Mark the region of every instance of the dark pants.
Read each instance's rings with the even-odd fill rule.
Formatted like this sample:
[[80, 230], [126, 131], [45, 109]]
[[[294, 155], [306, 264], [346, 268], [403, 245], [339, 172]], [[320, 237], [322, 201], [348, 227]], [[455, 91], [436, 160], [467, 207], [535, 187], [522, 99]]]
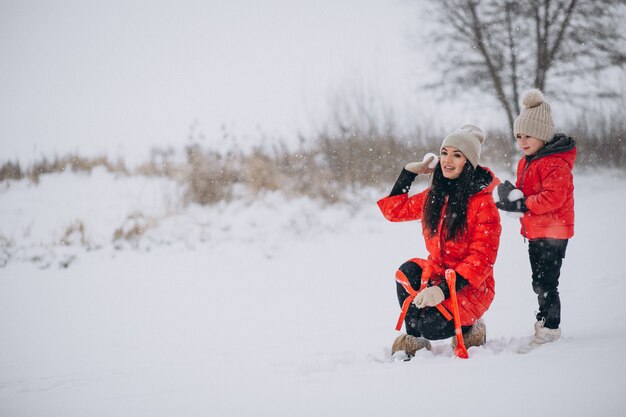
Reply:
[[[453, 320], [448, 320], [435, 308], [418, 309], [415, 305], [411, 303], [405, 318], [406, 333], [417, 337], [421, 336], [431, 340], [437, 340], [449, 338], [455, 336], [455, 330]], [[421, 283], [422, 268], [414, 262], [406, 262], [399, 268], [405, 275], [408, 279], [413, 289], [419, 290]], [[400, 283], [396, 283], [398, 300], [401, 307], [409, 294]], [[462, 326], [462, 332], [465, 333], [472, 327], [470, 326]]]
[[532, 272], [532, 285], [534, 292], [537, 294], [539, 309], [535, 317], [540, 321], [545, 320], [544, 326], [551, 329], [558, 329], [561, 319], [560, 314], [561, 310], [561, 306], [558, 288], [561, 267], [568, 243], [568, 239], [534, 239], [529, 242], [529, 255]]

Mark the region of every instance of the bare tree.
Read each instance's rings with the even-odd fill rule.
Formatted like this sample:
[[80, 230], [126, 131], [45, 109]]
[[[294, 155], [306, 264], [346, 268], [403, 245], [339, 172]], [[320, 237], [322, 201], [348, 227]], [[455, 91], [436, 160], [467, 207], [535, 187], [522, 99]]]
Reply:
[[[477, 88], [492, 94], [505, 112], [511, 131], [515, 115], [519, 113], [520, 91], [533, 87], [575, 100], [575, 95], [571, 88], [572, 81], [600, 75], [602, 71], [615, 66], [623, 68], [626, 61], [625, 41], [623, 27], [623, 22], [626, 0], [431, 0], [432, 12], [439, 21], [432, 38], [439, 49], [438, 61], [442, 67], [441, 78], [431, 86], [440, 88], [447, 93], [453, 93], [470, 88]], [[587, 98], [591, 94], [604, 98], [615, 96], [614, 92], [598, 89], [592, 92], [583, 92]]]

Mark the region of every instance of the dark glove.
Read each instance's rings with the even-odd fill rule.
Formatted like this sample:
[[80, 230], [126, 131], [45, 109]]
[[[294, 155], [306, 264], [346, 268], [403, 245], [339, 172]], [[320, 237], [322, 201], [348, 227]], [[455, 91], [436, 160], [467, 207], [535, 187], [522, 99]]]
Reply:
[[523, 213], [529, 210], [528, 209], [525, 202], [525, 197], [515, 201], [501, 201], [496, 204], [497, 208], [504, 211], [511, 212], [516, 212]]
[[507, 180], [503, 183], [498, 185], [496, 189], [498, 198], [496, 204], [497, 208], [504, 211], [511, 212], [518, 212], [525, 213], [528, 209], [525, 202], [526, 199], [521, 191], [514, 186], [511, 182]]

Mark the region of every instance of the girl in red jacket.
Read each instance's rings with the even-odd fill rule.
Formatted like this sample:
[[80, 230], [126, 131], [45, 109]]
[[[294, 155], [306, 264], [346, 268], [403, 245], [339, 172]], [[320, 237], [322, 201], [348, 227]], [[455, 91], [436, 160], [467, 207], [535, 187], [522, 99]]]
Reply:
[[561, 267], [569, 239], [574, 235], [574, 189], [572, 171], [576, 156], [575, 140], [563, 134], [555, 134], [550, 107], [539, 90], [535, 89], [527, 92], [523, 97], [523, 110], [514, 122], [514, 133], [524, 156], [518, 163], [516, 187], [508, 181], [498, 186], [496, 198], [498, 208], [505, 211], [522, 213], [521, 222], [521, 233], [529, 242], [529, 255], [532, 272], [532, 287], [538, 298], [539, 310], [536, 314], [535, 333], [530, 344], [521, 348], [520, 352], [525, 353], [542, 344], [555, 341], [560, 337], [561, 306], [558, 288]]
[[[494, 297], [493, 265], [498, 251], [501, 228], [499, 215], [491, 193], [499, 182], [490, 170], [478, 165], [481, 148], [484, 137], [480, 129], [471, 125], [465, 125], [459, 130], [447, 136], [441, 145], [439, 163], [434, 155], [425, 157], [423, 161], [410, 163], [403, 169], [389, 196], [378, 201], [378, 206], [385, 217], [392, 222], [422, 220], [422, 231], [429, 255], [427, 259], [412, 259], [402, 265], [396, 274], [398, 299], [406, 314], [404, 321], [407, 334], [400, 335], [392, 345], [392, 354], [398, 353], [406, 358], [412, 357], [419, 348], [431, 349], [430, 340], [448, 339], [456, 334], [451, 313], [450, 290], [444, 278], [445, 269], [454, 269], [457, 275], [456, 288], [461, 323], [466, 347], [482, 345], [486, 340], [486, 328], [481, 318], [490, 305]], [[408, 191], [417, 174], [432, 174], [430, 187], [419, 193], [409, 197]], [[418, 291], [412, 303], [405, 303], [409, 296]]]

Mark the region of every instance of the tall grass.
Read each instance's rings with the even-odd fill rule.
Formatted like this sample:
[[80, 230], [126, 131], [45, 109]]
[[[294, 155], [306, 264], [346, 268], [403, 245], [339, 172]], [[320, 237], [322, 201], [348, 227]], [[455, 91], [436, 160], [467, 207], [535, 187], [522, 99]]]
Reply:
[[74, 154], [70, 154], [63, 156], [56, 156], [51, 159], [45, 157], [24, 168], [18, 162], [8, 161], [0, 166], [0, 181], [28, 179], [37, 184], [41, 176], [47, 174], [64, 172], [68, 171], [77, 172], [85, 172], [90, 173], [95, 167], [104, 167], [107, 171], [112, 172], [128, 174], [129, 172], [125, 164], [122, 160], [111, 162], [108, 157], [104, 156], [92, 157], [84, 157]]
[[[426, 152], [436, 152], [446, 132], [439, 132], [430, 127], [419, 127], [408, 133], [399, 132], [393, 123], [385, 122], [380, 126], [373, 122], [373, 116], [349, 121], [337, 117], [316, 134], [301, 141], [299, 146], [293, 149], [279, 142], [268, 148], [258, 147], [246, 152], [238, 150], [222, 153], [193, 144], [185, 148], [185, 159], [176, 162], [173, 150], [153, 151], [149, 161], [132, 170], [121, 161], [111, 162], [106, 157], [88, 158], [70, 155], [49, 160], [45, 158], [27, 167], [22, 167], [19, 163], [10, 161], [0, 165], [0, 181], [27, 179], [37, 183], [42, 175], [70, 170], [76, 172], [90, 172], [96, 167], [104, 167], [107, 171], [129, 175], [163, 176], [180, 182], [185, 188], [185, 203], [210, 205], [247, 196], [254, 198], [267, 192], [279, 191], [288, 197], [306, 196], [330, 204], [343, 201], [355, 190], [361, 187], [372, 187], [383, 189], [390, 187], [401, 169], [408, 162], [421, 159]], [[582, 169], [604, 167], [626, 170], [626, 122], [622, 114], [610, 116], [578, 119], [569, 134], [577, 139], [578, 153], [577, 168]], [[513, 169], [518, 155], [511, 132], [492, 132], [488, 132], [480, 161], [485, 165]]]
[[597, 115], [592, 117], [580, 118], [574, 123], [570, 135], [577, 139], [577, 166], [583, 170], [601, 168], [609, 168], [626, 169], [626, 119], [624, 114], [614, 114], [610, 115]]

